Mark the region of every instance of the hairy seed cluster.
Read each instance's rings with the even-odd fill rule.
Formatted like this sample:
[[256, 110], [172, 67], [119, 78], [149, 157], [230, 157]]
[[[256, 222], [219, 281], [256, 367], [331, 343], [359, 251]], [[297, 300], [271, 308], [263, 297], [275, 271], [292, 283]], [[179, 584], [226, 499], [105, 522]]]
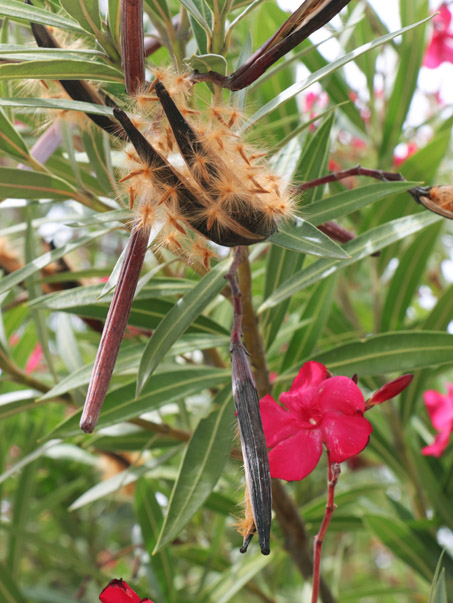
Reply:
[[241, 119], [241, 113], [233, 106], [211, 106], [202, 111], [194, 110], [191, 104], [191, 83], [186, 75], [159, 69], [155, 70], [153, 83], [136, 96], [134, 109], [130, 118], [121, 110], [113, 111], [132, 144], [124, 149], [127, 172], [120, 180], [137, 215], [136, 225], [146, 227], [159, 225], [158, 244], [191, 261], [198, 261], [208, 268], [215, 251], [209, 241], [225, 246], [248, 245], [264, 240], [276, 230], [280, 220], [292, 215], [292, 201], [281, 178], [270, 170], [263, 151], [243, 141], [236, 131]]

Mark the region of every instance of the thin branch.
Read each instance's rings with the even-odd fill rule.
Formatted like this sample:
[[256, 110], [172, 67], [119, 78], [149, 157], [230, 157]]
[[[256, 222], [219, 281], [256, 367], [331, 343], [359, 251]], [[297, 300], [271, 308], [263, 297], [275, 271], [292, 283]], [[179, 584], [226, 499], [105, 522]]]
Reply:
[[318, 533], [314, 539], [313, 583], [312, 598], [312, 603], [317, 603], [320, 584], [320, 573], [321, 555], [323, 542], [334, 511], [336, 508], [334, 501], [335, 490], [341, 470], [339, 463], [331, 463], [329, 451], [327, 451], [328, 461], [328, 492], [325, 513], [321, 526]]

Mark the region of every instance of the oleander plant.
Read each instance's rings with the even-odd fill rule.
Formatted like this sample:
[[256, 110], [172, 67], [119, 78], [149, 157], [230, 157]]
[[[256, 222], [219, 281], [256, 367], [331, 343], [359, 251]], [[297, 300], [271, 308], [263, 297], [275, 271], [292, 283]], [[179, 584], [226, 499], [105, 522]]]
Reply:
[[336, 602], [453, 602], [453, 363], [453, 156], [451, 150], [453, 108], [439, 90], [425, 88], [423, 76], [453, 64], [452, 2], [398, 1], [392, 9], [395, 29], [368, 0], [301, 0], [288, 11], [272, 0], [0, 0], [0, 587], [0, 600], [15, 603], [117, 603]]

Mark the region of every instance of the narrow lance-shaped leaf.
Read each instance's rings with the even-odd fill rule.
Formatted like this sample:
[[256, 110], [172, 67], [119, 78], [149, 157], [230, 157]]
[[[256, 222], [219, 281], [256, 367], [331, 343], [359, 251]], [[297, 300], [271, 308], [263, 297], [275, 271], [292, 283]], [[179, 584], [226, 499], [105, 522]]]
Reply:
[[234, 418], [232, 402], [231, 388], [228, 384], [214, 399], [214, 410], [205, 418], [201, 419], [188, 444], [173, 488], [164, 522], [153, 552], [157, 552], [178, 536], [183, 528], [208, 497], [217, 482], [226, 461], [231, 448], [234, 431]]
[[137, 378], [137, 394], [139, 394], [164, 356], [178, 338], [200, 314], [209, 302], [217, 296], [225, 285], [224, 276], [230, 265], [230, 259], [219, 264], [208, 272], [194, 288], [172, 308], [158, 326], [144, 351]]

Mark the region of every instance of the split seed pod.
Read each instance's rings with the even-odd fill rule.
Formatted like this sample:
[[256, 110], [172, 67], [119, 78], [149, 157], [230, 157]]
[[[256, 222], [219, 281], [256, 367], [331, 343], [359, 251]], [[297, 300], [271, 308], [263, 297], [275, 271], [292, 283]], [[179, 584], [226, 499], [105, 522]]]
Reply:
[[408, 191], [412, 195], [416, 202], [423, 205], [427, 209], [432, 212], [440, 215], [449, 219], [453, 219], [453, 186], [449, 185], [445, 186], [416, 187]]

